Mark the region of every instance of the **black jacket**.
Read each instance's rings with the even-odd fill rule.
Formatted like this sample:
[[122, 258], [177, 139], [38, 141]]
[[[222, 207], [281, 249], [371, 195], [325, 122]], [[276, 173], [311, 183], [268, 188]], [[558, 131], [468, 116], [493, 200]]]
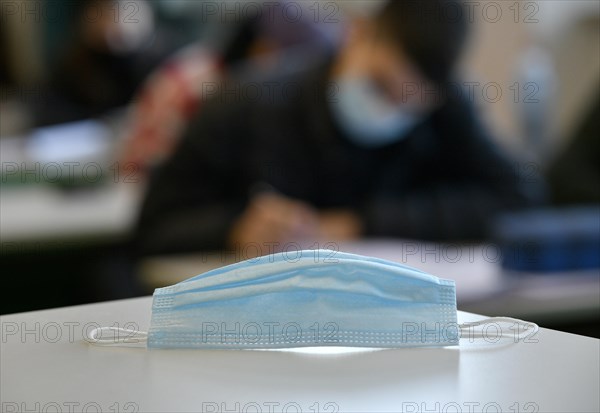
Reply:
[[330, 113], [328, 99], [332, 98], [328, 82], [329, 63], [322, 63], [305, 71], [261, 81], [234, 82], [223, 89], [223, 93], [206, 104], [199, 115], [192, 123], [173, 157], [154, 174], [142, 212], [137, 236], [142, 255], [224, 248], [230, 226], [243, 210], [257, 185], [267, 184], [286, 196], [303, 200], [320, 209], [347, 208], [355, 210], [363, 219], [367, 236], [385, 236], [428, 239], [478, 239], [484, 237], [488, 221], [499, 211], [523, 207], [538, 198], [538, 178], [533, 166], [509, 161], [488, 138], [480, 126], [469, 102], [455, 95], [400, 141], [381, 149], [365, 149], [354, 145], [341, 134]]

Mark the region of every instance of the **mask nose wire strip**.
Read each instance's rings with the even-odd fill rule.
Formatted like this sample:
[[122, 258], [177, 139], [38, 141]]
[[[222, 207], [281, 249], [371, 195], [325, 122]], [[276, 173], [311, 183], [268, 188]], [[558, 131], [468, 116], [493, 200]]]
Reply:
[[[109, 346], [116, 345], [120, 346], [129, 344], [136, 345], [146, 343], [148, 338], [148, 333], [143, 331], [113, 327], [99, 327], [101, 328], [96, 328], [91, 331], [86, 339], [91, 344], [102, 346]], [[110, 333], [108, 334], [102, 334], [104, 333]]]
[[[475, 327], [503, 323], [511, 323], [510, 333], [500, 328], [500, 332], [502, 336], [509, 336], [514, 337], [516, 341], [535, 335], [538, 331], [539, 327], [537, 324], [514, 318], [508, 317], [492, 317], [481, 320], [459, 324], [460, 336], [464, 335], [469, 338], [487, 338], [491, 334], [485, 329], [475, 329]], [[516, 335], [515, 332], [515, 326], [516, 328]]]

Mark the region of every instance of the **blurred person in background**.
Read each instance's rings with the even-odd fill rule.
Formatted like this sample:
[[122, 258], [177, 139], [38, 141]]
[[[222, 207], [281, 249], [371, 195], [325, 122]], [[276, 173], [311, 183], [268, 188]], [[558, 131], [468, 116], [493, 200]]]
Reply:
[[[536, 202], [542, 194], [534, 184], [522, 179], [506, 154], [496, 147], [486, 133], [465, 94], [441, 93], [452, 78], [453, 67], [468, 36], [467, 14], [462, 2], [438, 0], [415, 2], [390, 1], [375, 17], [353, 20], [341, 49], [334, 57], [316, 58], [296, 73], [273, 74], [263, 85], [276, 85], [273, 93], [264, 93], [258, 101], [240, 95], [234, 102], [218, 96], [206, 104], [200, 116], [195, 118], [174, 153], [152, 180], [138, 227], [138, 243], [142, 255], [239, 247], [251, 243], [278, 245], [282, 249], [289, 241], [307, 246], [316, 240], [322, 242], [347, 240], [365, 236], [384, 236], [429, 239], [479, 239], [485, 237], [488, 222], [499, 212], [521, 208]], [[448, 8], [453, 8], [452, 18], [447, 17]]]
[[303, 12], [298, 20], [290, 21], [280, 13], [273, 13], [274, 10], [280, 10], [290, 1], [270, 2], [255, 14], [239, 14], [230, 22], [219, 24], [227, 29], [225, 45], [217, 44], [211, 39], [203, 39], [185, 47], [174, 54], [152, 73], [138, 92], [128, 118], [124, 141], [119, 160], [121, 168], [131, 169], [132, 163], [136, 171], [146, 172], [159, 164], [169, 156], [192, 117], [198, 116], [202, 108], [203, 95], [208, 90], [212, 90], [214, 85], [225, 80], [230, 72], [253, 63], [254, 68], [265, 72], [278, 61], [284, 52], [294, 49], [310, 49], [311, 53], [330, 52], [335, 46], [336, 31], [334, 26], [315, 21], [310, 13]]
[[[553, 161], [547, 171], [548, 179], [552, 192], [552, 199], [555, 204], [562, 205], [600, 205], [600, 100], [598, 92], [595, 100], [585, 113], [581, 122], [574, 132], [573, 136], [568, 140], [569, 144]], [[600, 90], [600, 86], [595, 89]]]
[[154, 12], [149, 3], [144, 0], [137, 0], [126, 4], [121, 0], [81, 0], [76, 2], [70, 2], [67, 9], [71, 18], [66, 24], [71, 27], [69, 36], [56, 52], [58, 56], [55, 60], [50, 62], [43, 99], [36, 99], [33, 109], [35, 126], [54, 124], [101, 116], [111, 110], [126, 106], [143, 80], [171, 49], [172, 45], [166, 34], [157, 32], [154, 22]]
[[[130, 33], [124, 25], [132, 18], [139, 22], [138, 29], [148, 28], [153, 19], [144, 13], [144, 5], [131, 17], [134, 1], [58, 2], [48, 7], [63, 4], [64, 8], [57, 18], [77, 23], [52, 28], [69, 37], [67, 42], [57, 40], [49, 55], [57, 52], [48, 72], [52, 72], [52, 92], [44, 90], [26, 101], [36, 106], [37, 124], [51, 124], [93, 116], [102, 118], [91, 122], [94, 127], [86, 128], [70, 125], [39, 129], [53, 139], [33, 153], [36, 130], [23, 135], [24, 160], [34, 159], [29, 153], [47, 158], [54, 156], [79, 165], [104, 165], [104, 151], [101, 158], [72, 155], [71, 148], [94, 148], [88, 143], [102, 140], [102, 150], [114, 154], [112, 142], [119, 143], [103, 124], [118, 130], [122, 111], [114, 114], [114, 126], [109, 112], [132, 102], [129, 133], [122, 159], [150, 168], [168, 155], [189, 117], [201, 110], [202, 90], [205, 84], [219, 82], [237, 65], [248, 64], [259, 72], [283, 59], [283, 50], [306, 47], [312, 51], [333, 48], [335, 27], [319, 27], [306, 13], [300, 21], [288, 22], [279, 13], [274, 20], [234, 14], [229, 16], [230, 21], [222, 22], [220, 14], [204, 17], [202, 8], [187, 10], [185, 21], [195, 22], [196, 31], [180, 31], [178, 40], [191, 45], [167, 60], [145, 81], [141, 91], [135, 87], [156, 66], [154, 62], [167, 48], [169, 57], [183, 46], [165, 48], [173, 42], [162, 35], [176, 25], [162, 26], [158, 18], [149, 38]], [[36, 195], [37, 214], [34, 226], [42, 229], [29, 235], [25, 224], [27, 249], [7, 238], [2, 258], [5, 271], [23, 275], [9, 280], [8, 289], [23, 289], [29, 279], [39, 284], [28, 301], [15, 296], [2, 301], [1, 312], [13, 312], [121, 298], [142, 294], [142, 289], [130, 258], [130, 218], [138, 213], [137, 195], [145, 189], [134, 183], [145, 181], [128, 170], [119, 176], [111, 158], [100, 181], [74, 180], [74, 175], [64, 173], [65, 183], [48, 182], [29, 172], [25, 200], [18, 199], [23, 175], [14, 173], [17, 179], [9, 184], [2, 200], [29, 202], [27, 195], [30, 188]], [[29, 208], [13, 208], [2, 217], [26, 224]], [[52, 21], [40, 18], [36, 23], [40, 32]], [[11, 84], [12, 77], [0, 71], [2, 84]], [[2, 151], [12, 161], [22, 163], [8, 151]], [[141, 3], [153, 6], [160, 15], [158, 2]], [[20, 24], [20, 13], [12, 16]], [[1, 125], [7, 124], [3, 111]], [[104, 139], [112, 141], [110, 147], [104, 144]], [[121, 20], [114, 21], [117, 9]], [[138, 96], [131, 102], [132, 92]], [[3, 25], [0, 34], [6, 34]]]

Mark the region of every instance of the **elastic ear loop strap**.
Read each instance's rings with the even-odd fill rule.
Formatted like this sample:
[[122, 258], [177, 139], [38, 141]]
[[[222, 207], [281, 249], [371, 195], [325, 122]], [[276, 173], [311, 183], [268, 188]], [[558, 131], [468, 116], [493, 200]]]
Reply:
[[[121, 346], [125, 345], [138, 346], [147, 342], [148, 337], [148, 333], [143, 331], [113, 327], [101, 327], [95, 329], [90, 332], [86, 340], [91, 344], [102, 346]], [[111, 332], [108, 334], [102, 334], [105, 332]]]
[[508, 317], [491, 317], [482, 320], [460, 324], [459, 325], [459, 329], [462, 338], [463, 335], [470, 339], [481, 338], [487, 339], [491, 334], [485, 329], [476, 329], [475, 327], [490, 325], [498, 323], [509, 323], [517, 326], [516, 333], [512, 328], [510, 333], [504, 332], [506, 331], [500, 328], [500, 336], [507, 337], [514, 337], [515, 342], [520, 341], [529, 337], [533, 337], [539, 330], [539, 326], [537, 324], [514, 318]]

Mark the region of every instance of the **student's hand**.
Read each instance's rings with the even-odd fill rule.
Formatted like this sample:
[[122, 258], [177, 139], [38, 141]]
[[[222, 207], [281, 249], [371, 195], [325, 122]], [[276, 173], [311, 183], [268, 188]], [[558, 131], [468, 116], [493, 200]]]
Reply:
[[[236, 248], [244, 248], [251, 243], [255, 243], [262, 249], [269, 248], [269, 245], [280, 244], [274, 250], [286, 248], [285, 243], [318, 238], [319, 216], [316, 210], [304, 202], [295, 200], [273, 193], [259, 194], [252, 200], [246, 209], [234, 224], [229, 235], [229, 246]], [[265, 249], [264, 253], [269, 252]]]
[[341, 210], [331, 210], [319, 213], [319, 238], [321, 243], [341, 241], [356, 239], [362, 235], [363, 229], [363, 225], [359, 216], [354, 211], [339, 209]]
[[363, 230], [361, 221], [358, 215], [350, 210], [339, 209], [319, 212], [306, 203], [276, 194], [269, 193], [256, 196], [234, 224], [230, 232], [228, 242], [230, 247], [254, 251], [257, 248], [245, 249], [250, 244], [256, 244], [259, 248], [258, 252], [266, 253], [287, 250], [287, 243], [294, 243], [303, 248], [314, 248], [315, 243], [320, 246], [324, 246], [329, 242], [335, 242], [355, 239], [361, 236]]

